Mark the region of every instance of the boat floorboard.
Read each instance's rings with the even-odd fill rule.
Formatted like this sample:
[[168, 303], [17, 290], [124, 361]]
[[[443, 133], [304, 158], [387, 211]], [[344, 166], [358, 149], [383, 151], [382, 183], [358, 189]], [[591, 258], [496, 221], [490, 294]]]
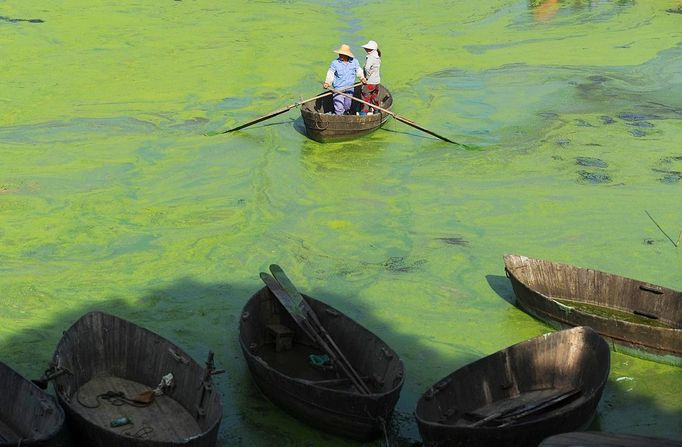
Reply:
[[0, 443], [5, 443], [9, 444], [14, 443], [18, 443], [21, 438], [14, 430], [1, 419], [0, 420]]
[[326, 384], [324, 386], [328, 388], [353, 390], [354, 389], [350, 383], [338, 382], [335, 386], [328, 382], [343, 376], [338, 374], [334, 369], [326, 369], [312, 365], [309, 357], [311, 354], [318, 355], [324, 355], [324, 352], [318, 348], [312, 347], [299, 343], [294, 343], [291, 350], [276, 352], [273, 344], [269, 343], [260, 346], [258, 354], [272, 368], [288, 376], [313, 382], [320, 381]]
[[[108, 392], [123, 392], [127, 398], [132, 398], [144, 391], [149, 391], [149, 387], [136, 382], [117, 377], [96, 377], [82, 386], [78, 391], [74, 409], [90, 422], [116, 433], [126, 436], [141, 437], [146, 440], [152, 440], [160, 442], [177, 442], [202, 433], [201, 429], [190, 413], [181, 405], [170, 397], [165, 395], [157, 396], [150, 405], [143, 407], [132, 406], [127, 404], [118, 405], [97, 397]], [[133, 422], [120, 427], [111, 427], [112, 420], [125, 416]], [[97, 408], [87, 408], [94, 405]]]
[[563, 389], [550, 388], [524, 392], [516, 396], [496, 401], [472, 411], [468, 412], [466, 417], [457, 420], [455, 425], [462, 426], [467, 426], [476, 421], [490, 416], [496, 413], [503, 413], [528, 404], [548, 400], [561, 395], [567, 391]]

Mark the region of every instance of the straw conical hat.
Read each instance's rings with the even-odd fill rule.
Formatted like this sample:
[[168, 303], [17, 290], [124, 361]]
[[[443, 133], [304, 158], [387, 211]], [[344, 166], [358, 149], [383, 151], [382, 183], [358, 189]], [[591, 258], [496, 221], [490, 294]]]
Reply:
[[349, 45], [345, 44], [342, 44], [339, 49], [333, 51], [336, 53], [345, 55], [349, 57], [354, 58], [354, 56], [350, 49]]

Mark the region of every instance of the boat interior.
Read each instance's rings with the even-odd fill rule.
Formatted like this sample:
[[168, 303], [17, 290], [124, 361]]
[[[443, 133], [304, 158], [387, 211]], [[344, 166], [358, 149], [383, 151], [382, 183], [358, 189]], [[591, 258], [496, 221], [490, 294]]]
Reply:
[[156, 334], [131, 323], [108, 314], [93, 312], [82, 317], [65, 333], [56, 350], [55, 361], [58, 368], [67, 372], [56, 378], [54, 383], [57, 394], [70, 410], [84, 420], [113, 434], [163, 443], [181, 443], [205, 433], [218, 424], [222, 416], [222, 408], [218, 392], [213, 387], [206, 369], [200, 366], [178, 347]]
[[[247, 318], [250, 324], [242, 324], [242, 342], [247, 349], [283, 375], [326, 388], [351, 392], [357, 391], [350, 380], [337, 368], [327, 354], [300, 329], [293, 319], [267, 288], [263, 288], [250, 302], [242, 318]], [[384, 393], [392, 390], [402, 382], [403, 366], [398, 356], [383, 342], [357, 323], [323, 303], [306, 296], [304, 296], [324, 327], [329, 333], [349, 362], [358, 373], [372, 393]]]

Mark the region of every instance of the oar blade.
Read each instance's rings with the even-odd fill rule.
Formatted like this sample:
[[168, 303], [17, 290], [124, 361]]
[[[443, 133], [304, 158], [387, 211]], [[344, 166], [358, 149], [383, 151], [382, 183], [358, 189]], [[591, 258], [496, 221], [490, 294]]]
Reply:
[[266, 115], [264, 115], [253, 120], [233, 128], [220, 132], [220, 134], [230, 133], [258, 123], [274, 117], [278, 115], [282, 114], [288, 111], [297, 105], [295, 104], [279, 109]]
[[301, 294], [280, 266], [276, 264], [273, 264], [269, 266], [271, 274], [295, 302], [301, 315], [310, 316], [316, 320], [314, 312], [312, 310]]
[[260, 277], [268, 288], [296, 322], [300, 326], [308, 333], [307, 326], [304, 324], [305, 316], [300, 310], [298, 303], [294, 300], [274, 277], [267, 273], [261, 271]]

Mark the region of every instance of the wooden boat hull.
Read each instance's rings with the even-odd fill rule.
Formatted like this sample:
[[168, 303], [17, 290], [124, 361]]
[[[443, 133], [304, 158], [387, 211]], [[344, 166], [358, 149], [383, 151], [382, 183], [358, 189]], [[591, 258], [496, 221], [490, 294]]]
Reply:
[[[54, 353], [53, 363], [62, 374], [56, 378], [53, 384], [59, 401], [66, 411], [67, 421], [81, 443], [93, 447], [171, 447], [176, 446], [215, 447], [222, 411], [219, 394], [205, 375], [206, 371], [185, 352], [161, 336], [120, 318], [100, 312], [91, 312], [80, 318], [65, 332]], [[123, 392], [130, 400], [137, 392], [153, 389], [159, 385], [161, 378], [169, 373], [173, 375], [173, 386], [167, 389], [148, 406], [121, 405], [120, 401], [106, 401], [106, 392]], [[133, 422], [119, 427], [112, 427], [113, 422], [124, 415]]]
[[[543, 439], [553, 434], [584, 428], [591, 422], [608, 377], [610, 366], [610, 355], [608, 345], [596, 332], [585, 326], [545, 335], [517, 344], [462, 367], [435, 384], [421, 396], [417, 404], [416, 416], [420, 432], [426, 446], [496, 447], [501, 446], [536, 446]], [[505, 409], [511, 416], [515, 408], [521, 409], [543, 400], [554, 404], [539, 412], [523, 417], [502, 418]]]
[[0, 362], [0, 447], [16, 447], [17, 445], [39, 447], [54, 447], [63, 445], [62, 430], [65, 418], [63, 409], [59, 406], [53, 397], [49, 395], [4, 363]]
[[[339, 379], [334, 371], [317, 369], [309, 363], [309, 354], [320, 355], [324, 353], [297, 326], [295, 322], [267, 288], [263, 288], [250, 298], [242, 312], [239, 340], [246, 361], [255, 383], [268, 399], [301, 421], [319, 429], [342, 436], [360, 440], [371, 440], [381, 433], [381, 424], [388, 420], [397, 402], [404, 379], [402, 362], [394, 351], [376, 336], [343, 314], [327, 305], [308, 296], [304, 297], [344, 354], [370, 387], [372, 394], [366, 395], [360, 394], [348, 383], [340, 379], [341, 386], [334, 387], [325, 385]], [[292, 332], [292, 343], [290, 349], [277, 352], [272, 334], [268, 332], [268, 326], [274, 324], [283, 326]]]
[[558, 328], [588, 325], [612, 342], [614, 350], [656, 361], [682, 366], [682, 292], [600, 271], [515, 255], [505, 255], [504, 260], [506, 273], [510, 280], [519, 306], [529, 314]]
[[682, 442], [673, 440], [651, 437], [619, 433], [585, 432], [572, 432], [552, 436], [544, 440], [538, 447], [682, 447]]
[[[341, 141], [361, 137], [378, 129], [390, 118], [390, 114], [378, 110], [373, 115], [355, 115], [359, 109], [360, 103], [353, 101], [349, 115], [333, 115], [332, 95], [301, 105], [301, 115], [306, 129], [307, 137], [319, 142], [326, 142]], [[390, 92], [381, 84], [378, 98], [380, 98], [380, 107], [391, 110], [393, 100]], [[360, 98], [360, 87], [356, 87], [354, 95]]]

